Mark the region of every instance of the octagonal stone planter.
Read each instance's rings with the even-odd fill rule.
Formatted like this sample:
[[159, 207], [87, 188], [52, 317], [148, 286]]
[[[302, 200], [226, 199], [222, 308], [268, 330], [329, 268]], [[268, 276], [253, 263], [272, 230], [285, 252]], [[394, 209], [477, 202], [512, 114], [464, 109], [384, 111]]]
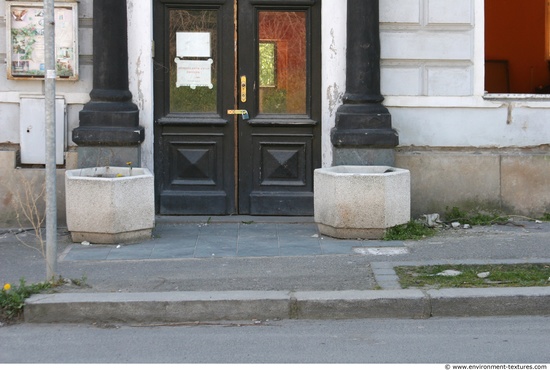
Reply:
[[318, 169], [314, 171], [314, 208], [315, 220], [322, 234], [341, 239], [379, 239], [383, 237], [387, 229], [394, 226], [408, 223], [410, 219], [410, 174], [408, 170], [385, 166], [337, 166], [328, 168]]
[[66, 171], [65, 181], [66, 191], [66, 208], [67, 226], [72, 238], [73, 242], [87, 241], [96, 244], [114, 244], [135, 242], [151, 238], [155, 220], [154, 193], [154, 177], [148, 169], [144, 168], [114, 167], [96, 167]]

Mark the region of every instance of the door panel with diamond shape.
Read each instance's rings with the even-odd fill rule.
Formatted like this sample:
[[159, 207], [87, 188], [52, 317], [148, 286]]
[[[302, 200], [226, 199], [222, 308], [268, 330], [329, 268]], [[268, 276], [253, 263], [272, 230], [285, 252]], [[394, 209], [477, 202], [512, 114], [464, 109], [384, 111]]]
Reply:
[[241, 208], [249, 210], [250, 214], [267, 215], [308, 215], [312, 213], [313, 205], [312, 173], [314, 164], [315, 132], [316, 125], [305, 127], [281, 127], [274, 128], [269, 126], [257, 125], [253, 122], [242, 129], [241, 142], [241, 150], [243, 154], [240, 163], [241, 171], [251, 172], [251, 176], [241, 178], [240, 185], [240, 192]]
[[320, 0], [154, 0], [155, 25], [155, 139], [156, 194], [159, 214], [208, 214], [313, 215], [313, 170], [320, 165]]
[[162, 144], [162, 157], [167, 158], [160, 164], [164, 171], [159, 175], [163, 190], [160, 195], [159, 204], [161, 214], [226, 214], [234, 208], [233, 199], [233, 177], [231, 172], [226, 170], [232, 168], [232, 146], [225, 143], [233, 144], [232, 138], [228, 136], [226, 124], [215, 129], [211, 128], [207, 130], [200, 126], [190, 125], [177, 126], [169, 124], [164, 127], [159, 139]]

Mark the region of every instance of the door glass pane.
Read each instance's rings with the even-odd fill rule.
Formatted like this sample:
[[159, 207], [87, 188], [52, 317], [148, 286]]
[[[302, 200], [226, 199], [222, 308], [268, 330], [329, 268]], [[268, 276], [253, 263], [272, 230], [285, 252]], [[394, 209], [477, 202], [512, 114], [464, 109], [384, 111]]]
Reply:
[[272, 42], [260, 42], [259, 47], [259, 51], [260, 61], [259, 65], [260, 71], [259, 75], [260, 87], [276, 87], [276, 43]]
[[212, 113], [217, 111], [217, 69], [218, 65], [217, 50], [217, 10], [197, 10], [171, 9], [170, 14], [170, 52], [169, 56], [170, 82], [170, 112], [189, 112]]
[[259, 98], [259, 113], [296, 114], [306, 114], [307, 74], [306, 64], [307, 58], [306, 13], [302, 11], [259, 11], [259, 58], [258, 62], [260, 79]]

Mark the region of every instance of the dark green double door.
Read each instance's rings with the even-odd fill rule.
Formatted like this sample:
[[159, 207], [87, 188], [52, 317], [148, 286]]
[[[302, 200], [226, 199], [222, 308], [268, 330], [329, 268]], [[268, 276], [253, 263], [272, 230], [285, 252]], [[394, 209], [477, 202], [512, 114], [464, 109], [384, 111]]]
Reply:
[[320, 0], [208, 0], [198, 1], [154, 0], [155, 74], [155, 164], [157, 202], [160, 214], [185, 215], [253, 214], [258, 215], [313, 215], [313, 170], [320, 166], [321, 127], [320, 116]]

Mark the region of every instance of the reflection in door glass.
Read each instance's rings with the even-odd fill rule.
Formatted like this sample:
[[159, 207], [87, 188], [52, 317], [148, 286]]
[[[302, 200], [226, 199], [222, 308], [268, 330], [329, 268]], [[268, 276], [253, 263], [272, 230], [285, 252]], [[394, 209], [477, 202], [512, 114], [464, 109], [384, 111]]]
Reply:
[[307, 75], [306, 64], [307, 58], [306, 13], [302, 11], [291, 12], [283, 11], [259, 11], [259, 44], [258, 59], [260, 81], [259, 102], [259, 113], [296, 114], [306, 114]]
[[217, 10], [195, 10], [175, 9], [170, 11], [170, 50], [169, 54], [170, 86], [170, 112], [193, 112], [208, 113], [217, 112]]
[[259, 66], [260, 70], [259, 75], [259, 79], [260, 87], [276, 87], [276, 43], [272, 42], [260, 42], [259, 47], [259, 53], [260, 61]]

